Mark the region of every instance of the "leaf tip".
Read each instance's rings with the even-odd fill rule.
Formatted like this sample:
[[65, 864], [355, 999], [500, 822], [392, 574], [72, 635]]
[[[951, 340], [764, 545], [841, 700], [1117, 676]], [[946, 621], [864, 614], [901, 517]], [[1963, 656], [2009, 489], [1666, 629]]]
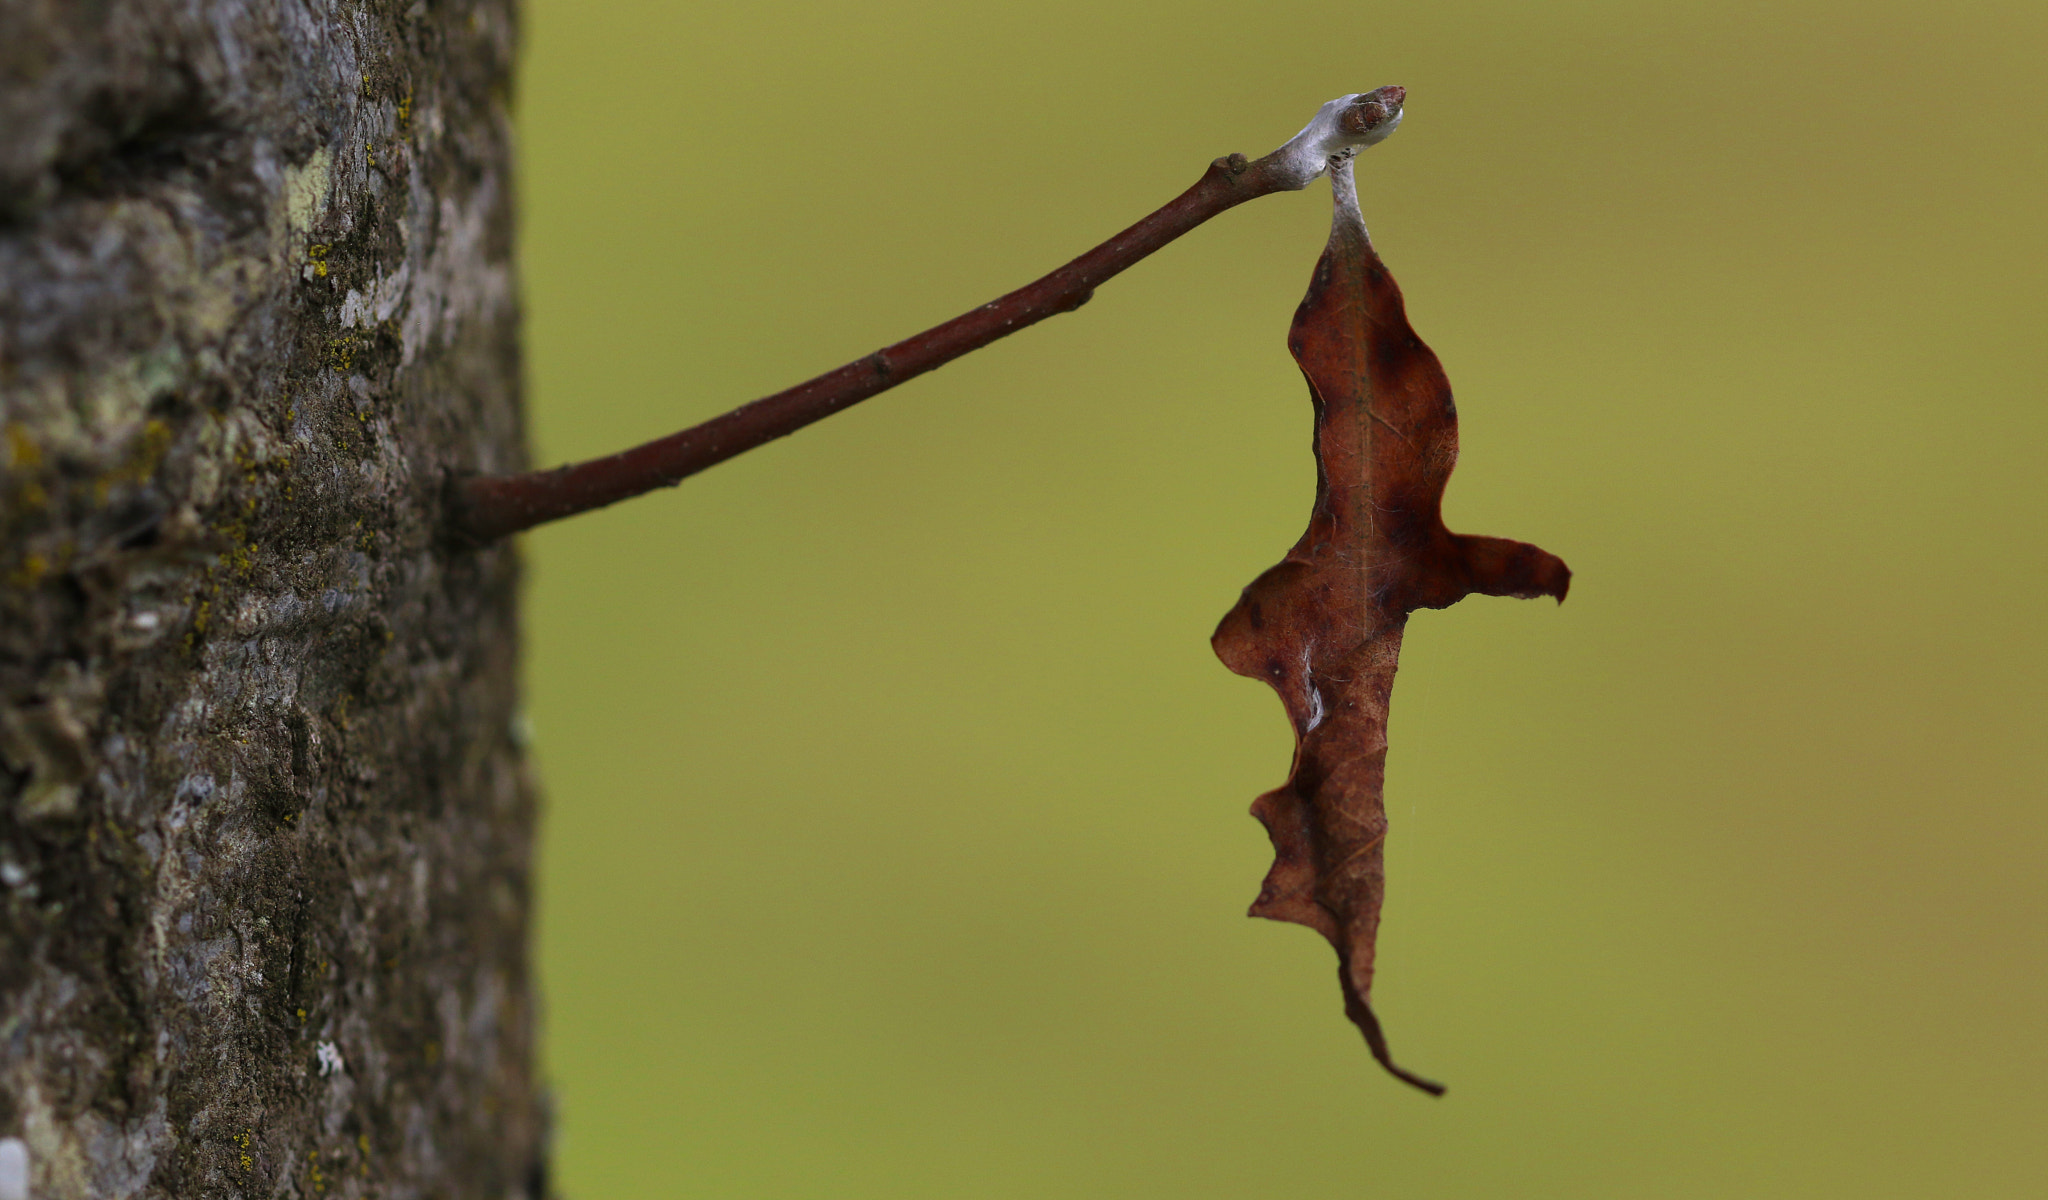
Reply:
[[1346, 1014], [1362, 1034], [1375, 1061], [1390, 1074], [1401, 1081], [1432, 1096], [1442, 1096], [1448, 1091], [1446, 1086], [1402, 1068], [1394, 1062], [1382, 1029], [1368, 1002], [1356, 990], [1350, 977], [1348, 963], [1339, 968], [1346, 1001]]

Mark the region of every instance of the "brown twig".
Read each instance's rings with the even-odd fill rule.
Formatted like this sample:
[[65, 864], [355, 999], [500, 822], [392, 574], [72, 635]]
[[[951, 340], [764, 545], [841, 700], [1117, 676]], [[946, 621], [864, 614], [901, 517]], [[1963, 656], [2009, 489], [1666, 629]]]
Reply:
[[663, 487], [799, 429], [1046, 318], [1082, 306], [1098, 286], [1204, 222], [1244, 202], [1273, 192], [1300, 189], [1325, 171], [1332, 159], [1343, 159], [1391, 134], [1400, 122], [1406, 90], [1391, 86], [1330, 101], [1301, 133], [1270, 155], [1249, 161], [1239, 154], [1216, 160], [1190, 189], [1121, 233], [1038, 280], [931, 329], [796, 386], [752, 402], [696, 426], [613, 455], [539, 472], [466, 478], [457, 484], [450, 515], [459, 538], [481, 543]]

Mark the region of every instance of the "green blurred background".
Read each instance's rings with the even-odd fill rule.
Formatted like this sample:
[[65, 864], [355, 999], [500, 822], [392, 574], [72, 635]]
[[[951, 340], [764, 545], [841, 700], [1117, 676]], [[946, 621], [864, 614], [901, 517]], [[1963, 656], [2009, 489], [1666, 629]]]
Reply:
[[1291, 741], [1276, 699], [1213, 661], [1205, 639], [1234, 596], [1299, 535], [1312, 489], [1307, 400], [1283, 336], [1325, 234], [1327, 185], [1234, 211], [1104, 288], [1092, 304], [666, 493], [530, 535], [529, 707], [548, 797], [539, 931], [563, 1188], [576, 1197], [2011, 1197], [2048, 1195], [2048, 440], [2047, 5], [1996, 3], [865, 4], [531, 0], [520, 99], [534, 452], [541, 463], [586, 457], [669, 431], [892, 342], [1037, 276], [1178, 192], [1217, 154], [1271, 150], [1332, 95], [1398, 81], [1412, 91], [1404, 129], [1359, 165], [1367, 221], [1458, 390], [1466, 449], [1446, 506], [1453, 529], [1537, 541], [1577, 571], [1567, 605], [1477, 599], [1411, 623], [1390, 738], [1391, 856], [1378, 1005], [1402, 1060], [1452, 1087], [1435, 1102], [1383, 1076], [1342, 1017], [1331, 950], [1307, 930], [1244, 919], [1269, 854], [1246, 805], [1285, 775]]

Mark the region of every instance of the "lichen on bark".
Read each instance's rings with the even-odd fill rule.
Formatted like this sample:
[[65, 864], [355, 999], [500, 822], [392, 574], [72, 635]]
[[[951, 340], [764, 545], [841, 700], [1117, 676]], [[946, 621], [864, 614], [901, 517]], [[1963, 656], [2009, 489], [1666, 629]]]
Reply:
[[449, 474], [523, 466], [511, 254], [509, 93], [514, 27], [509, 1], [30, 0], [0, 5], [0, 1134], [28, 1144], [35, 1197], [538, 1196], [547, 1190], [527, 943], [534, 792], [516, 730], [516, 558], [509, 547], [460, 548], [440, 535]]

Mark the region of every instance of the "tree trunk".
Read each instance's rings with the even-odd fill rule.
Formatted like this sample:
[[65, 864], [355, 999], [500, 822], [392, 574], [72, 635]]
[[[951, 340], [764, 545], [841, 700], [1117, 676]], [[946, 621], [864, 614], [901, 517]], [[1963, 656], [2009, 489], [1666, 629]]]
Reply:
[[534, 796], [517, 730], [516, 562], [510, 548], [461, 549], [442, 538], [441, 501], [450, 472], [521, 467], [508, 110], [514, 29], [507, 0], [0, 0], [0, 1140], [0, 1183], [25, 1146], [36, 1197], [539, 1196], [546, 1191], [527, 939]]

